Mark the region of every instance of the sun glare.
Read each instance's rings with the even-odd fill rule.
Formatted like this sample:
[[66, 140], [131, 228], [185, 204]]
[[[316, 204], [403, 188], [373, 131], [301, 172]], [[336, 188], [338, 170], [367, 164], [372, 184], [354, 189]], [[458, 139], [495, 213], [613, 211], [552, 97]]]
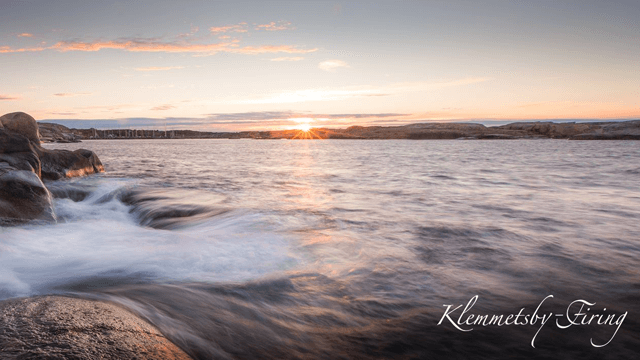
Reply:
[[311, 129], [311, 125], [307, 123], [303, 124], [298, 125], [299, 130], [306, 132], [307, 132]]

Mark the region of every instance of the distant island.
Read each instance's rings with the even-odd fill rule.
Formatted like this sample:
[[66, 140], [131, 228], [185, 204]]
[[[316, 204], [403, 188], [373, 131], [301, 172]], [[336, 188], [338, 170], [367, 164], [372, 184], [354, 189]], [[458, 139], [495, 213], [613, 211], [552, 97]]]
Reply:
[[450, 139], [556, 139], [583, 140], [640, 140], [640, 120], [604, 122], [569, 122], [565, 123], [543, 122], [516, 122], [505, 125], [488, 127], [482, 124], [466, 123], [419, 123], [400, 126], [352, 126], [344, 129], [313, 128], [308, 131], [296, 130], [221, 132], [205, 132], [189, 130], [108, 129], [104, 130], [92, 129], [71, 129], [61, 124], [38, 122], [42, 142], [78, 142], [82, 140], [107, 139], [249, 139], [288, 139], [292, 140], [319, 139], [404, 139], [415, 140]]

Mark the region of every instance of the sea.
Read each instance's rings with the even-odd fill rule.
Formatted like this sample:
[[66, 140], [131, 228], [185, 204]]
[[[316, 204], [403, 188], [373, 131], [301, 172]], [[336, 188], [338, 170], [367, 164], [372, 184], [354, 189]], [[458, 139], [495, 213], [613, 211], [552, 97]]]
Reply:
[[570, 359], [637, 359], [640, 352], [640, 141], [504, 140], [304, 140], [152, 139], [148, 140], [90, 140], [77, 144], [45, 144], [46, 149], [91, 149], [105, 165], [106, 173], [45, 183], [54, 198], [56, 221], [0, 228], [0, 299], [50, 294], [57, 294], [115, 302], [144, 318], [195, 359]]

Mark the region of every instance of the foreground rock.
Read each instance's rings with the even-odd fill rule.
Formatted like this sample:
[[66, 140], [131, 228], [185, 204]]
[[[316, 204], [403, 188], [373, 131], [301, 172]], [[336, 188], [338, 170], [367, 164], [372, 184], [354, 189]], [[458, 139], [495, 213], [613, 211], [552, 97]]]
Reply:
[[0, 303], [0, 359], [7, 359], [153, 359], [191, 359], [186, 353], [168, 340], [154, 327], [121, 307], [109, 303], [55, 296], [8, 300]]
[[12, 133], [20, 134], [26, 137], [35, 144], [40, 144], [40, 138], [38, 125], [34, 118], [27, 114], [22, 112], [8, 113], [0, 117], [0, 122], [5, 130]]
[[63, 150], [51, 150], [39, 148], [37, 150], [41, 163], [41, 171], [43, 179], [56, 180], [63, 178], [69, 178], [104, 172], [103, 165], [95, 153], [89, 150], [81, 149], [73, 151]]
[[36, 150], [36, 146], [26, 137], [22, 135], [8, 132], [4, 129], [0, 129], [0, 225], [6, 225], [36, 219], [53, 220], [53, 210], [51, 197], [41, 179], [41, 163]]
[[80, 149], [75, 151], [43, 149], [40, 145], [38, 126], [34, 118], [27, 114], [19, 112], [3, 115], [0, 120], [0, 225], [12, 224], [37, 219], [49, 220], [54, 218], [51, 197], [42, 180], [55, 180], [103, 172], [104, 168], [97, 156], [92, 151]]

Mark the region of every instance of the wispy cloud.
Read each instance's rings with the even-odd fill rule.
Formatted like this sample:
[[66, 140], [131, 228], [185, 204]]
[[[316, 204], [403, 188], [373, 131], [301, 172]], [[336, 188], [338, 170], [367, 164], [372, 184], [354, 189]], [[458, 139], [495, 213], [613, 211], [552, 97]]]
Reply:
[[84, 92], [80, 93], [57, 93], [53, 94], [53, 96], [60, 97], [74, 97], [79, 96], [90, 95], [92, 94], [87, 92]]
[[[191, 53], [195, 56], [205, 56], [223, 52], [241, 54], [285, 53], [298, 54], [308, 53], [317, 51], [317, 48], [303, 49], [293, 45], [267, 45], [245, 46], [240, 45], [241, 40], [230, 37], [224, 33], [241, 33], [248, 32], [248, 24], [243, 22], [235, 25], [212, 27], [208, 30], [213, 34], [219, 34], [220, 42], [214, 43], [207, 42], [202, 38], [193, 36], [199, 29], [193, 26], [188, 34], [179, 34], [169, 39], [157, 38], [122, 38], [110, 40], [99, 39], [95, 40], [61, 40], [50, 46], [44, 46], [16, 48], [9, 46], [0, 46], [0, 53], [38, 52], [48, 50], [53, 50], [61, 52], [95, 52], [105, 50], [116, 50], [133, 52]], [[287, 22], [272, 23], [256, 26], [261, 30], [277, 30], [292, 29], [291, 24]]]
[[17, 96], [16, 96], [0, 94], [0, 101], [11, 101], [18, 100], [21, 98]]
[[17, 35], [19, 37], [33, 37], [34, 35], [30, 33], [22, 33]]
[[211, 33], [216, 34], [231, 32], [245, 33], [248, 31], [246, 22], [241, 22], [241, 23], [234, 25], [222, 26], [216, 27], [212, 27], [209, 29]]
[[297, 103], [311, 101], [333, 101], [346, 100], [354, 98], [385, 96], [390, 96], [414, 92], [426, 92], [449, 87], [464, 86], [491, 80], [491, 78], [465, 78], [456, 80], [435, 82], [417, 82], [397, 83], [384, 86], [356, 86], [340, 88], [325, 88], [307, 89], [274, 94], [259, 98], [239, 101], [238, 103], [249, 104]]
[[166, 71], [176, 69], [182, 69], [185, 67], [181, 66], [171, 66], [169, 67], [151, 67], [135, 68], [136, 71]]
[[256, 30], [277, 31], [288, 30], [292, 30], [296, 28], [294, 27], [293, 27], [291, 22], [283, 21], [280, 21], [276, 22], [271, 22], [267, 24], [256, 25], [254, 29]]
[[168, 104], [164, 104], [166, 105], [162, 105], [151, 108], [151, 110], [156, 111], [163, 111], [170, 110], [176, 108], [175, 106]]
[[291, 61], [299, 61], [304, 60], [304, 57], [280, 57], [276, 58], [270, 59], [270, 61], [274, 61], [279, 62], [286, 61], [290, 62]]
[[210, 44], [197, 44], [185, 42], [163, 42], [151, 39], [137, 39], [134, 40], [96, 41], [90, 42], [68, 41], [59, 42], [50, 47], [20, 48], [11, 48], [7, 46], [0, 47], [0, 53], [36, 52], [47, 50], [56, 50], [62, 52], [80, 51], [85, 52], [95, 52], [107, 49], [112, 49], [133, 52], [155, 52], [178, 53], [190, 53], [213, 54], [220, 52], [224, 52], [242, 54], [251, 54], [274, 53], [280, 52], [287, 53], [308, 53], [317, 51], [317, 48], [307, 49], [301, 49], [295, 46], [287, 45], [271, 45], [239, 47], [234, 41]]
[[337, 68], [344, 67], [350, 67], [346, 62], [339, 60], [327, 60], [320, 63], [319, 63], [318, 67], [323, 70], [326, 71], [332, 72], [336, 71]]
[[0, 53], [13, 53], [32, 52], [36, 52], [43, 51], [50, 48], [42, 47], [22, 48], [12, 48], [8, 46], [0, 46]]
[[407, 116], [411, 114], [393, 113], [372, 113], [332, 114], [305, 112], [283, 111], [262, 111], [258, 112], [228, 113], [214, 113], [205, 115], [207, 121], [253, 121], [276, 120], [300, 118], [308, 118], [315, 119], [319, 118], [324, 119], [350, 119], [373, 118], [382, 118]]

